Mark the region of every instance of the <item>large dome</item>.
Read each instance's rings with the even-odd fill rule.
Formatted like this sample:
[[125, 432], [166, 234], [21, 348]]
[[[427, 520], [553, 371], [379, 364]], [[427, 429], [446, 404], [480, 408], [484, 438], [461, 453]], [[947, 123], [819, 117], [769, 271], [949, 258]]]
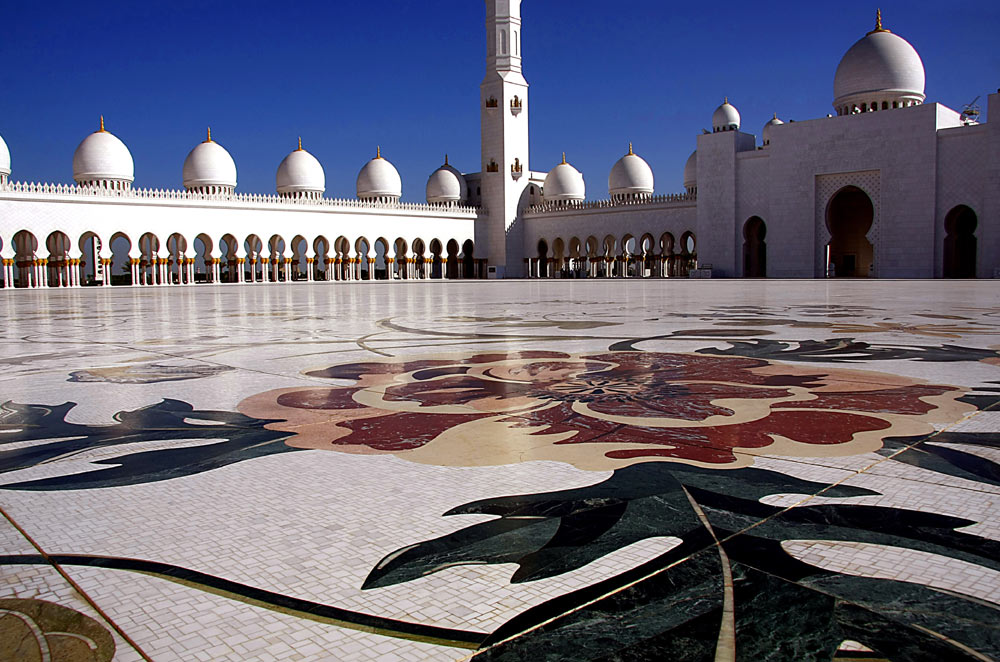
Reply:
[[925, 73], [922, 61], [914, 48], [904, 39], [881, 27], [881, 18], [879, 14], [875, 29], [853, 45], [842, 58], [836, 72], [834, 83], [834, 106], [841, 115], [865, 104], [866, 110], [874, 104], [881, 105], [883, 109], [904, 105], [918, 104], [924, 102]]
[[566, 162], [564, 153], [562, 163], [553, 168], [546, 176], [543, 185], [543, 197], [546, 202], [558, 202], [584, 200], [586, 196], [583, 175], [571, 165]]
[[465, 201], [467, 196], [467, 185], [464, 178], [460, 172], [449, 164], [446, 155], [445, 163], [431, 174], [426, 185], [426, 199], [429, 204], [457, 204]]
[[380, 148], [378, 148], [376, 157], [364, 165], [357, 177], [356, 189], [358, 198], [370, 200], [398, 200], [401, 196], [401, 178], [395, 167], [387, 160], [381, 157]]
[[683, 186], [690, 192], [697, 188], [697, 151], [693, 151], [687, 160], [684, 167], [683, 176]]
[[9, 150], [1, 135], [0, 137], [0, 175], [5, 176], [9, 175], [11, 171], [11, 162]]
[[198, 190], [206, 192], [221, 192], [213, 189], [226, 189], [231, 191], [237, 184], [237, 172], [235, 163], [229, 153], [220, 145], [212, 140], [209, 129], [207, 140], [196, 146], [187, 156], [183, 165], [183, 186], [189, 190]]
[[73, 157], [73, 176], [75, 181], [81, 184], [97, 182], [122, 182], [130, 185], [134, 178], [134, 162], [128, 149], [120, 139], [105, 130], [102, 116], [100, 129], [86, 137], [77, 148]]
[[276, 175], [276, 186], [278, 194], [294, 197], [320, 197], [325, 190], [325, 172], [319, 161], [311, 154], [302, 148], [300, 138], [298, 148], [286, 156], [279, 165]]
[[609, 194], [614, 198], [646, 197], [652, 195], [654, 188], [654, 180], [653, 173], [647, 162], [633, 152], [631, 143], [629, 144], [629, 152], [615, 163], [609, 175]]
[[730, 131], [740, 129], [741, 119], [739, 112], [733, 105], [728, 102], [728, 98], [726, 98], [723, 103], [714, 111], [712, 120], [713, 132]]

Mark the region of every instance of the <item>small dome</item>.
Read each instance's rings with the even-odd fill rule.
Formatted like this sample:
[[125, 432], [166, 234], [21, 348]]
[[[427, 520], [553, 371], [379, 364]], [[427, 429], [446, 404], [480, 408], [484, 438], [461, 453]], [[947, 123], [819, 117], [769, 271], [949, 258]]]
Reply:
[[191, 190], [203, 189], [207, 187], [216, 187], [228, 189], [234, 189], [237, 184], [237, 172], [235, 163], [227, 150], [211, 139], [211, 134], [209, 130], [207, 139], [195, 147], [187, 156], [183, 165], [183, 184], [186, 189]]
[[925, 70], [919, 54], [906, 40], [881, 27], [881, 16], [879, 12], [874, 30], [855, 43], [842, 58], [836, 71], [834, 83], [834, 107], [841, 111], [846, 107], [850, 108], [855, 105], [887, 102], [918, 103], [924, 102]]
[[9, 175], [11, 172], [11, 162], [9, 150], [1, 135], [0, 138], [0, 175]]
[[456, 169], [448, 164], [448, 160], [446, 155], [445, 163], [431, 174], [426, 185], [426, 199], [429, 204], [457, 204], [465, 201], [467, 196], [467, 186], [463, 175]]
[[697, 151], [693, 151], [687, 160], [684, 167], [683, 176], [683, 185], [688, 191], [697, 188]]
[[319, 161], [311, 154], [302, 148], [300, 139], [298, 148], [286, 156], [279, 165], [276, 175], [276, 186], [278, 194], [287, 195], [293, 195], [305, 193], [316, 194], [312, 197], [319, 197], [325, 190], [325, 172]]
[[609, 175], [609, 192], [612, 198], [643, 196], [651, 196], [654, 190], [654, 179], [652, 171], [647, 162], [633, 152], [631, 143], [629, 144], [629, 152], [615, 163]]
[[584, 200], [586, 196], [584, 179], [582, 174], [572, 166], [566, 162], [564, 153], [562, 163], [553, 168], [546, 176], [543, 185], [543, 197], [546, 202]]
[[103, 182], [111, 181], [131, 183], [134, 179], [134, 162], [128, 149], [120, 139], [105, 130], [102, 116], [100, 129], [86, 137], [77, 148], [73, 157], [73, 177], [77, 183]]
[[385, 198], [398, 200], [401, 196], [401, 178], [395, 167], [387, 160], [382, 157], [379, 148], [376, 157], [365, 164], [358, 175], [356, 185], [357, 197], [361, 199], [378, 199]]
[[770, 141], [770, 135], [772, 127], [784, 124], [779, 118], [778, 120], [776, 113], [775, 113], [772, 119], [765, 124], [762, 131], [762, 142], [764, 146], [769, 145]]
[[740, 129], [740, 123], [741, 119], [738, 110], [728, 102], [728, 98], [726, 98], [723, 104], [718, 107], [713, 114], [712, 125], [713, 123], [713, 132], [736, 130]]

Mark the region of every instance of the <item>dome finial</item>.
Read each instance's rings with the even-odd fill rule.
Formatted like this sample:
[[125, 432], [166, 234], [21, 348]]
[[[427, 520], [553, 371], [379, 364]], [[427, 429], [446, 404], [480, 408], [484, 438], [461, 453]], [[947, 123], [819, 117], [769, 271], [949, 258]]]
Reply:
[[297, 151], [303, 151], [302, 144], [302, 140], [300, 135], [298, 138], [298, 146]]
[[209, 143], [213, 142], [211, 135], [211, 130], [210, 126], [208, 127], [207, 128], [207, 138], [205, 142]]
[[376, 159], [381, 159], [380, 145], [377, 145], [377, 152]]
[[632, 155], [634, 154], [633, 150], [633, 146], [631, 140], [629, 143], [629, 148], [628, 155]]
[[449, 160], [447, 152], [445, 155], [444, 164], [445, 166], [449, 165]]
[[566, 164], [567, 163], [566, 159], [566, 155], [564, 151], [562, 154], [562, 164]]
[[729, 103], [728, 98], [728, 96], [725, 96], [724, 99], [724, 105]]
[[773, 115], [773, 119], [776, 120], [778, 119], [777, 116], [776, 112], [774, 112]]
[[875, 28], [871, 31], [866, 34], [870, 35], [875, 33], [886, 32], [891, 32], [888, 30], [883, 28], [882, 22], [881, 11], [879, 7], [876, 14], [876, 23]]
[[99, 132], [105, 132], [104, 118], [102, 114], [100, 117], [100, 127]]

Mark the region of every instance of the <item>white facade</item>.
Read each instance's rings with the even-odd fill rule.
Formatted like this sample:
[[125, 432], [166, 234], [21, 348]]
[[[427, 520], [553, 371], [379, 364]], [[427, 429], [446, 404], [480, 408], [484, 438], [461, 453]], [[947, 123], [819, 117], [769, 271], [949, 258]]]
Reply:
[[[481, 171], [465, 174], [446, 163], [427, 180], [427, 205], [400, 203], [401, 183], [397, 170], [380, 152], [358, 172], [356, 200], [326, 200], [323, 166], [299, 145], [277, 168], [276, 195], [237, 194], [237, 167], [230, 154], [209, 135], [184, 160], [183, 191], [133, 190], [134, 165], [127, 147], [103, 127], [83, 140], [73, 158], [75, 185], [30, 184], [11, 180], [11, 155], [0, 137], [0, 251], [3, 287], [77, 286], [83, 284], [185, 284], [212, 282], [487, 277], [813, 277], [846, 276], [894, 278], [989, 277], [1000, 275], [1000, 122], [982, 123], [936, 103], [925, 103], [923, 67], [916, 49], [880, 24], [848, 49], [834, 77], [833, 116], [783, 124], [776, 116], [765, 124], [761, 140], [742, 130], [740, 112], [727, 99], [712, 113], [713, 132], [697, 136], [697, 147], [684, 168], [683, 192], [656, 196], [651, 168], [632, 148], [610, 169], [608, 199], [587, 202], [584, 176], [564, 160], [546, 174], [529, 169], [528, 84], [522, 73], [520, 0], [486, 0], [486, 73], [481, 85]], [[1000, 92], [988, 96], [989, 109], [1000, 116]]]

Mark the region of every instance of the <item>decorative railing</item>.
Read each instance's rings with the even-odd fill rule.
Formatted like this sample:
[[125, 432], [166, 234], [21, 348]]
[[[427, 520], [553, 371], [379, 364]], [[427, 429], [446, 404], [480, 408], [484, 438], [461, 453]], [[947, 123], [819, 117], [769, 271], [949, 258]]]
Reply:
[[317, 198], [290, 198], [277, 195], [246, 193], [228, 193], [211, 194], [182, 190], [152, 189], [109, 190], [95, 187], [63, 184], [20, 182], [10, 182], [0, 186], [0, 192], [5, 192], [38, 195], [52, 195], [117, 199], [206, 201], [256, 205], [278, 205], [300, 207], [308, 207], [394, 210], [477, 214], [484, 211], [479, 207], [398, 202], [384, 202], [350, 199]]
[[697, 201], [697, 193], [684, 192], [686, 193], [669, 194], [653, 196], [611, 200], [583, 201], [557, 201], [531, 206], [524, 212], [528, 214], [539, 214], [555, 212], [597, 209], [611, 209], [615, 208], [651, 206], [674, 203], [691, 203]]

